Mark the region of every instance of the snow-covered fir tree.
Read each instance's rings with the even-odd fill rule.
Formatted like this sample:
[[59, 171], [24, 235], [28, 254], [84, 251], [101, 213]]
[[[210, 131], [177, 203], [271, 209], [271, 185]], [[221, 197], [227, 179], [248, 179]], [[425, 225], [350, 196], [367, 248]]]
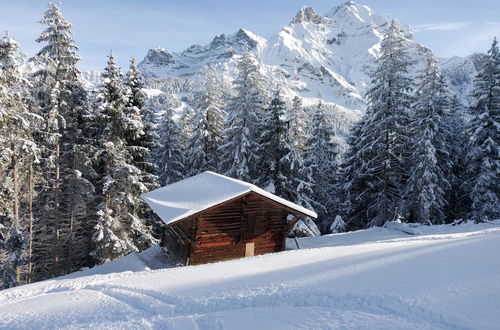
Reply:
[[0, 128], [0, 201], [0, 287], [11, 287], [26, 282], [30, 282], [32, 270], [31, 264], [33, 228], [32, 200], [34, 195], [33, 186], [34, 175], [33, 166], [37, 159], [39, 151], [33, 140], [32, 134], [35, 126], [41, 121], [31, 110], [32, 105], [27, 80], [22, 76], [20, 65], [23, 58], [19, 50], [19, 44], [7, 35], [0, 39]]
[[194, 133], [194, 122], [195, 114], [192, 108], [185, 104], [182, 107], [181, 114], [179, 118], [180, 140], [181, 141], [183, 160], [183, 168], [182, 172], [184, 177], [188, 175], [188, 170], [190, 166], [188, 162], [188, 156], [192, 147], [194, 147], [191, 144]]
[[259, 147], [262, 140], [261, 133], [267, 105], [267, 96], [264, 78], [259, 70], [259, 65], [256, 59], [251, 55], [246, 52], [241, 58], [238, 64], [238, 75], [234, 83], [236, 94], [231, 101], [228, 107], [228, 115], [225, 126], [224, 133], [224, 140], [221, 150], [222, 159], [221, 164], [220, 171], [226, 175], [249, 182], [256, 182], [260, 175], [258, 167], [260, 155], [266, 151]]
[[304, 110], [302, 100], [299, 96], [295, 96], [293, 100], [292, 108], [290, 110], [288, 115], [289, 119], [289, 128], [291, 137], [293, 141], [295, 147], [302, 156], [305, 150], [305, 144], [307, 137], [307, 116]]
[[259, 179], [259, 184], [269, 190], [281, 197], [291, 200], [295, 200], [295, 198], [290, 198], [289, 193], [286, 188], [290, 169], [289, 164], [284, 164], [284, 155], [293, 147], [285, 144], [285, 137], [288, 133], [288, 123], [285, 121], [286, 105], [279, 88], [275, 92], [266, 113], [262, 134], [262, 141], [261, 149], [268, 151], [259, 158], [260, 163], [259, 167], [264, 171]]
[[[152, 110], [146, 106], [146, 95], [143, 90], [144, 84], [142, 77], [139, 72], [136, 65], [135, 58], [131, 58], [130, 67], [125, 80], [125, 85], [128, 90], [128, 101], [125, 107], [124, 111], [127, 123], [125, 138], [127, 146], [127, 151], [131, 158], [131, 164], [140, 170], [139, 181], [145, 186], [146, 190], [150, 191], [159, 187], [153, 156], [153, 152], [158, 146], [159, 137], [156, 132], [155, 123], [156, 119]], [[137, 217], [144, 219], [152, 219], [153, 215], [151, 210], [142, 199], [137, 199], [133, 211]]]
[[145, 133], [142, 115], [146, 96], [143, 91], [143, 82], [139, 72], [138, 72], [134, 58], [131, 58], [129, 70], [125, 77], [123, 86], [125, 91], [127, 94], [127, 101], [123, 109], [123, 135], [128, 153], [131, 157], [131, 160], [135, 167], [145, 166], [144, 159], [148, 153], [148, 148], [141, 145], [141, 140]]
[[471, 200], [471, 209], [469, 217], [477, 222], [500, 218], [500, 98], [500, 55], [497, 40], [495, 39], [474, 82], [473, 96], [476, 103], [470, 108], [471, 120], [469, 124], [469, 141], [467, 158], [468, 164], [467, 168], [469, 196]]
[[312, 188], [313, 182], [312, 174], [313, 176], [312, 167], [305, 165], [305, 155], [307, 136], [307, 124], [308, 119], [306, 114], [300, 97], [296, 96], [292, 102], [292, 107], [288, 114], [288, 133], [287, 137], [293, 147], [289, 152], [297, 154], [295, 155], [290, 155], [291, 158], [297, 158], [300, 164], [298, 170], [294, 172], [294, 176], [298, 183], [296, 187], [297, 193], [297, 198], [296, 203], [310, 209], [314, 209], [313, 195], [314, 195]]
[[100, 178], [98, 189], [100, 200], [97, 223], [92, 238], [94, 250], [90, 253], [98, 264], [141, 250], [149, 246], [152, 242], [151, 230], [145, 224], [138, 214], [141, 201], [139, 199], [141, 194], [147, 191], [147, 188], [141, 180], [142, 171], [132, 164], [133, 160], [127, 144], [127, 138], [130, 131], [130, 123], [133, 118], [129, 117], [127, 111], [130, 96], [127, 88], [122, 80], [122, 75], [115, 62], [114, 55], [110, 54], [104, 75], [104, 85], [99, 89], [98, 102], [98, 113], [96, 117], [100, 125], [100, 137], [96, 168]]
[[37, 274], [42, 278], [68, 273], [83, 266], [88, 261], [85, 257], [88, 253], [88, 224], [93, 214], [91, 206], [94, 198], [94, 188], [89, 179], [93, 174], [90, 160], [92, 141], [88, 138], [89, 116], [88, 96], [77, 65], [80, 57], [75, 53], [78, 49], [74, 42], [70, 24], [62, 15], [57, 3], [49, 3], [48, 8], [40, 22], [47, 26], [36, 41], [45, 44], [34, 60], [37, 69], [33, 75], [33, 94], [37, 103], [39, 113], [44, 119], [44, 125], [35, 136], [42, 149], [40, 168], [44, 180], [37, 185], [38, 194], [35, 203], [35, 213], [37, 218], [41, 219], [37, 227], [38, 232], [35, 247]]
[[318, 227], [314, 221], [309, 218], [306, 218], [306, 219], [298, 221], [289, 232], [288, 235], [289, 238], [302, 237], [312, 237], [321, 235], [321, 233]]
[[267, 155], [262, 155], [260, 167], [262, 172], [259, 184], [281, 197], [295, 202], [306, 207], [311, 207], [311, 200], [312, 193], [310, 183], [304, 175], [303, 161], [295, 142], [292, 137], [291, 124], [286, 114], [287, 113], [286, 104], [278, 88], [274, 94], [267, 112], [266, 121], [262, 135], [263, 141], [261, 148], [267, 151]]
[[333, 209], [335, 209], [334, 200], [335, 182], [338, 172], [337, 156], [339, 152], [339, 147], [334, 138], [335, 134], [330, 117], [326, 113], [321, 100], [310, 118], [308, 137], [305, 144], [304, 165], [306, 174], [308, 170], [312, 184], [312, 196], [313, 206], [318, 215], [317, 222], [322, 232], [326, 232], [334, 219]]
[[349, 147], [344, 153], [342, 161], [339, 167], [339, 179], [335, 186], [336, 195], [339, 199], [339, 210], [346, 220], [346, 225], [348, 229], [357, 229], [364, 228], [367, 224], [365, 205], [368, 205], [368, 195], [362, 193], [368, 189], [370, 183], [367, 168], [368, 163], [366, 159], [368, 155], [364, 145], [365, 138], [362, 134], [366, 121], [370, 119], [364, 115], [360, 120], [353, 125], [346, 142]]
[[448, 178], [450, 184], [450, 188], [448, 196], [448, 206], [445, 210], [448, 223], [455, 220], [466, 219], [470, 202], [464, 182], [467, 161], [466, 156], [466, 131], [465, 110], [458, 100], [456, 94], [451, 98], [449, 110], [449, 119], [444, 130], [448, 131], [447, 138], [447, 146], [449, 150], [449, 155], [452, 166]]
[[21, 275], [21, 267], [26, 263], [26, 239], [25, 232], [11, 223], [8, 230], [0, 224], [0, 261], [2, 262], [0, 265], [0, 289], [10, 288], [19, 285], [23, 283]]
[[408, 76], [408, 72], [411, 64], [403, 38], [396, 24], [392, 22], [387, 33], [381, 43], [381, 55], [376, 69], [373, 75], [372, 87], [366, 92], [369, 103], [367, 111], [361, 125], [356, 125], [352, 132], [353, 136], [350, 140], [352, 151], [348, 154], [343, 167], [343, 172], [344, 187], [357, 190], [349, 196], [354, 199], [347, 203], [347, 221], [350, 225], [358, 227], [381, 225], [387, 221], [396, 220], [401, 214], [401, 206], [403, 190], [408, 174], [408, 157], [410, 137], [407, 129], [409, 122], [412, 99], [411, 94], [412, 82]]
[[332, 223], [330, 227], [330, 231], [332, 234], [344, 232], [346, 228], [346, 224], [345, 223], [340, 215], [337, 215]]
[[151, 151], [158, 147], [158, 137], [155, 124], [156, 119], [153, 111], [146, 104], [146, 95], [143, 90], [144, 88], [144, 83], [135, 63], [135, 57], [130, 60], [130, 68], [126, 76], [125, 84], [128, 89], [129, 97], [128, 102], [125, 108], [125, 112], [128, 122], [126, 137], [127, 141], [127, 147], [132, 158], [134, 166], [140, 169], [143, 174], [141, 180], [146, 186], [150, 190], [157, 188], [157, 177], [154, 175], [155, 171], [155, 167], [151, 157]]
[[61, 19], [61, 14], [56, 3], [50, 3], [40, 23], [48, 25], [37, 40], [38, 42], [51, 42], [41, 50], [36, 59], [38, 66], [41, 68], [33, 73], [33, 94], [37, 104], [38, 113], [44, 120], [43, 126], [38, 129], [35, 135], [38, 144], [41, 148], [41, 160], [39, 167], [44, 179], [37, 184], [36, 189], [38, 193], [34, 203], [34, 209], [35, 217], [42, 220], [36, 225], [37, 239], [34, 245], [35, 255], [36, 272], [39, 279], [57, 275], [60, 275], [60, 262], [62, 251], [62, 241], [61, 234], [62, 230], [60, 208], [60, 156], [61, 149], [60, 136], [65, 124], [62, 114], [61, 89], [62, 72], [59, 68], [58, 59], [60, 53], [59, 48], [72, 49], [73, 43], [69, 34], [71, 24]]
[[153, 106], [162, 113], [160, 120], [157, 126], [157, 133], [159, 136], [160, 143], [155, 152], [155, 157], [159, 173], [160, 183], [162, 186], [179, 181], [183, 178], [184, 168], [184, 153], [179, 125], [173, 118], [174, 112], [170, 103], [167, 97], [163, 95], [159, 95], [152, 100]]
[[438, 67], [437, 61], [429, 50], [427, 57], [427, 65], [421, 76], [421, 82], [416, 92], [416, 100], [414, 104], [414, 113], [411, 119], [409, 127], [411, 134], [411, 162], [409, 166], [409, 178], [405, 186], [403, 213], [406, 219], [411, 222], [441, 224], [445, 222], [445, 214], [444, 210], [447, 205], [446, 197], [450, 189], [449, 178], [452, 166], [449, 152], [447, 135], [449, 134], [447, 122], [449, 118], [449, 100], [445, 83]]
[[219, 84], [214, 65], [209, 65], [205, 75], [205, 90], [194, 118], [194, 127], [193, 134], [190, 141], [190, 148], [187, 161], [188, 167], [188, 176], [192, 176], [204, 171], [217, 171], [221, 160], [220, 149], [222, 142], [222, 134], [224, 126], [225, 113], [223, 103], [222, 94], [219, 88]]

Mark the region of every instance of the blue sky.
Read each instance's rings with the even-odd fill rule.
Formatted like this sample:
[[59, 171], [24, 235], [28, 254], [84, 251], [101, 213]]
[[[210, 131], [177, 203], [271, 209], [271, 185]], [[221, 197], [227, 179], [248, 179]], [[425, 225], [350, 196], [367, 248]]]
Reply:
[[[64, 15], [74, 26], [75, 39], [80, 49], [81, 60], [80, 65], [83, 70], [100, 70], [104, 67], [107, 55], [111, 49], [118, 55], [120, 65], [126, 67], [130, 57], [135, 56], [141, 61], [149, 48], [160, 46], [175, 51], [182, 50], [195, 43], [207, 44], [215, 35], [234, 32], [241, 27], [267, 38], [276, 33], [291, 20], [301, 6], [308, 5], [314, 7], [321, 15], [344, 1], [334, 0], [327, 1], [315, 0], [254, 0], [250, 1], [216, 0], [65, 0], [61, 6]], [[376, 12], [390, 15], [414, 28], [416, 40], [433, 49], [438, 56], [466, 55], [479, 51], [486, 51], [495, 35], [500, 36], [500, 0], [361, 0], [357, 3], [368, 5]], [[0, 29], [9, 30], [10, 34], [20, 42], [23, 49], [30, 57], [41, 47], [34, 41], [44, 27], [37, 23], [46, 7], [47, 1], [35, 0], [0, 0]]]

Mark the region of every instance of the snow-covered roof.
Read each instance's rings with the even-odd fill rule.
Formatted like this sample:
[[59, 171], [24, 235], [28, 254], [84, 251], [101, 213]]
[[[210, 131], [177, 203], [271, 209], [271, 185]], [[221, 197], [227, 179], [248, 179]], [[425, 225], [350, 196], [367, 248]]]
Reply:
[[206, 209], [250, 192], [254, 192], [281, 204], [286, 207], [313, 218], [317, 217], [316, 213], [264, 190], [252, 184], [212, 172], [207, 171], [197, 175], [163, 187], [142, 195], [143, 199], [167, 225], [195, 214]]

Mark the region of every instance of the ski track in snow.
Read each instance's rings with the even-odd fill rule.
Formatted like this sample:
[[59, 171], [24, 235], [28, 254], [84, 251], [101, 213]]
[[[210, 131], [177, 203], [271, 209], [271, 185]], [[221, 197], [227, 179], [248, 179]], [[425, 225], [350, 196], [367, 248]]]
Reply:
[[219, 263], [178, 268], [114, 273], [76, 277], [71, 276], [32, 284], [0, 292], [0, 328], [16, 329], [37, 328], [95, 328], [118, 329], [126, 328], [207, 329], [383, 329], [500, 329], [500, 225], [466, 225], [453, 227], [446, 226], [424, 227], [425, 234], [411, 237], [395, 230], [380, 228], [299, 240], [300, 245], [308, 248]]

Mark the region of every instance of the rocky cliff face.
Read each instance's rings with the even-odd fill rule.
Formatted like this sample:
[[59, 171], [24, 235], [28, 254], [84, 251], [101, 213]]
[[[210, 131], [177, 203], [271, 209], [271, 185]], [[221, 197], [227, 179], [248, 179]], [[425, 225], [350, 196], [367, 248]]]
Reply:
[[182, 52], [178, 53], [171, 53], [162, 48], [157, 48], [149, 50], [146, 56], [139, 66], [144, 76], [152, 78], [184, 77], [193, 78], [200, 75], [205, 67], [210, 63], [221, 64], [229, 62], [236, 57], [246, 52], [258, 52], [260, 48], [265, 45], [266, 40], [246, 30], [241, 29], [235, 33], [227, 35], [223, 34], [216, 36], [208, 45], [193, 45]]
[[[169, 86], [168, 82], [174, 78], [177, 86], [181, 78], [186, 86], [190, 86], [190, 90], [176, 89], [184, 99], [202, 86], [201, 82], [207, 65], [215, 64], [223, 79], [223, 86], [229, 86], [236, 75], [236, 65], [239, 57], [246, 52], [254, 53], [262, 64], [262, 70], [269, 79], [271, 86], [279, 84], [289, 100], [297, 95], [303, 98], [305, 106], [312, 106], [322, 99], [325, 103], [330, 104], [340, 121], [344, 121], [340, 126], [347, 126], [362, 114], [366, 106], [365, 93], [370, 84], [370, 74], [374, 68], [380, 51], [380, 43], [393, 18], [377, 14], [368, 7], [351, 2], [347, 2], [322, 15], [318, 14], [312, 7], [303, 7], [286, 27], [267, 40], [248, 31], [241, 29], [234, 34], [216, 36], [208, 45], [194, 45], [179, 53], [170, 52], [161, 48], [151, 49], [139, 66], [144, 76], [153, 79], [157, 85]], [[457, 93], [462, 102], [467, 105], [471, 85], [479, 59], [477, 55], [465, 58], [441, 59], [441, 66], [452, 91]], [[426, 63], [425, 54], [430, 50], [414, 40], [411, 29], [406, 25], [396, 20], [398, 26], [405, 37], [405, 41], [411, 56], [415, 62], [413, 75], [417, 76]]]

